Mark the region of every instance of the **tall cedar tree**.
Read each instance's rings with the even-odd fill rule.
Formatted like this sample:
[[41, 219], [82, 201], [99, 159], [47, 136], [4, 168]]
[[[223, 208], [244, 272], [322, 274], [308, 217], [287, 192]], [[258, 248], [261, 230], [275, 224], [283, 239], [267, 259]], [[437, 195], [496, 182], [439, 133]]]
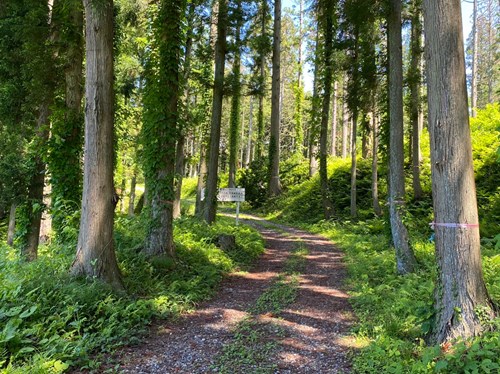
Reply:
[[489, 317], [494, 317], [494, 308], [487, 292], [483, 279], [477, 206], [468, 111], [461, 15], [461, 5], [459, 0], [424, 0], [425, 34], [427, 45], [426, 55], [428, 84], [429, 125], [431, 143], [431, 167], [432, 177], [436, 252], [438, 267], [438, 275], [435, 294], [436, 323], [434, 331], [434, 341], [440, 343], [449, 340], [479, 335], [485, 328], [477, 311]]
[[403, 222], [404, 197], [405, 193], [403, 127], [403, 100], [402, 87], [403, 83], [402, 48], [401, 0], [389, 0], [388, 27], [389, 79], [389, 125], [390, 129], [389, 140], [390, 153], [389, 158], [389, 211], [393, 244], [395, 248], [397, 271], [401, 274], [413, 272], [416, 267], [416, 260], [409, 244], [409, 237], [407, 229]]
[[328, 0], [324, 0], [319, 2], [318, 6], [319, 24], [322, 29], [324, 37], [324, 48], [322, 49], [323, 77], [323, 88], [324, 86], [320, 132], [320, 155], [319, 159], [320, 167], [319, 171], [320, 175], [321, 194], [323, 211], [325, 219], [331, 218], [334, 213], [333, 205], [331, 199], [328, 185], [327, 164], [328, 149], [327, 149], [329, 117], [331, 94], [333, 71], [334, 26], [334, 3]]
[[58, 1], [54, 6], [54, 17], [58, 26], [58, 48], [59, 64], [63, 67], [64, 77], [64, 103], [57, 103], [57, 110], [52, 117], [52, 123], [49, 159], [50, 180], [52, 188], [51, 194], [52, 202], [52, 224], [58, 240], [62, 242], [66, 241], [65, 228], [68, 223], [67, 217], [80, 208], [80, 201], [82, 182], [82, 168], [81, 164], [83, 132], [83, 121], [82, 104], [83, 92], [82, 88], [83, 76], [83, 8], [80, 0], [71, 0], [66, 2]]
[[421, 75], [422, 47], [421, 43], [422, 35], [421, 10], [421, 0], [413, 0], [412, 4], [411, 23], [411, 41], [410, 50], [411, 58], [409, 71], [410, 99], [411, 142], [411, 146], [412, 153], [411, 157], [412, 163], [412, 183], [415, 199], [422, 199], [423, 193], [420, 177], [421, 156], [420, 145], [420, 139], [423, 126], [423, 115], [421, 105]]
[[181, 213], [181, 195], [183, 179], [185, 171], [185, 149], [187, 126], [192, 122], [190, 102], [191, 96], [189, 82], [189, 78], [191, 71], [191, 63], [193, 47], [193, 43], [194, 25], [196, 5], [193, 0], [189, 5], [187, 21], [187, 32], [184, 53], [183, 76], [184, 93], [183, 98], [184, 114], [183, 119], [180, 124], [179, 135], [176, 147], [175, 181], [175, 194], [173, 210], [173, 217], [176, 218], [180, 217]]
[[185, 1], [163, 0], [160, 5], [154, 24], [154, 48], [157, 52], [156, 56], [152, 58], [148, 67], [145, 98], [145, 109], [143, 130], [144, 146], [144, 171], [149, 201], [148, 212], [149, 222], [144, 251], [149, 256], [168, 254], [173, 256], [175, 252], [173, 237], [173, 204], [175, 197], [174, 187], [176, 142], [179, 134], [179, 102], [180, 96], [181, 50], [183, 39], [182, 23], [185, 16]]
[[54, 76], [54, 51], [53, 46], [55, 30], [52, 20], [52, 12], [47, 2], [32, 4], [28, 3], [25, 4], [31, 7], [30, 12], [39, 15], [37, 27], [27, 27], [27, 38], [25, 46], [30, 56], [29, 64], [33, 75], [30, 85], [33, 91], [29, 94], [34, 98], [33, 104], [35, 120], [35, 135], [32, 141], [28, 157], [32, 166], [28, 183], [28, 198], [24, 213], [28, 219], [28, 225], [23, 236], [23, 244], [21, 250], [23, 257], [28, 260], [34, 260], [37, 256], [43, 208], [43, 197], [46, 169], [45, 161], [47, 149], [46, 145], [49, 138], [50, 116], [50, 109], [54, 100], [55, 81]]
[[240, 138], [241, 116], [240, 117], [241, 108], [241, 35], [243, 20], [242, 0], [236, 0], [235, 3], [236, 8], [233, 9], [234, 29], [234, 54], [232, 74], [232, 91], [229, 139], [229, 172], [228, 187], [233, 188], [235, 187], [238, 158], [240, 143]]
[[280, 150], [280, 145], [281, 97], [280, 93], [281, 71], [280, 63], [281, 55], [281, 0], [275, 0], [274, 7], [274, 23], [273, 38], [272, 77], [271, 100], [271, 125], [270, 132], [269, 155], [269, 196], [278, 196], [281, 192], [281, 186], [279, 172]]
[[204, 210], [204, 218], [206, 222], [210, 224], [214, 222], [216, 217], [218, 180], [218, 164], [219, 156], [222, 110], [226, 48], [226, 40], [228, 17], [227, 0], [219, 0], [218, 5], [217, 30], [217, 38], [215, 46], [215, 67], [211, 123], [206, 187]]
[[76, 256], [71, 269], [72, 275], [82, 275], [103, 280], [117, 289], [123, 288], [114, 250], [113, 225], [116, 201], [113, 183], [113, 131], [114, 109], [113, 74], [113, 0], [102, 0], [98, 2], [90, 0], [84, 0], [86, 19], [86, 70], [85, 93], [86, 99], [85, 120], [84, 170], [81, 221]]

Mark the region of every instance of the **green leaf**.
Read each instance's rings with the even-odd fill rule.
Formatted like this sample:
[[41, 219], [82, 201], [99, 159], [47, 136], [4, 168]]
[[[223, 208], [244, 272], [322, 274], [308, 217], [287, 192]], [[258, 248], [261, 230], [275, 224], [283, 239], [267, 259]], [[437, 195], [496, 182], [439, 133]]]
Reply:
[[29, 309], [26, 310], [19, 315], [20, 318], [22, 319], [26, 318], [30, 316], [36, 311], [37, 307], [36, 304]]

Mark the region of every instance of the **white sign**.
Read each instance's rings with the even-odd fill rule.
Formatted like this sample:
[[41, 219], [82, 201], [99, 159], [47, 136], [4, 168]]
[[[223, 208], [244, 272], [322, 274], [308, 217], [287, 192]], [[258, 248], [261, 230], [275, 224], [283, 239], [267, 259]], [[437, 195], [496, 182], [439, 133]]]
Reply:
[[218, 201], [229, 202], [241, 202], [245, 201], [245, 189], [243, 188], [222, 188], [224, 189], [220, 189], [217, 197]]
[[[228, 202], [236, 202], [236, 224], [238, 224], [239, 218], [240, 203], [245, 201], [245, 188], [224, 188], [219, 190], [217, 197], [217, 201]], [[201, 200], [203, 201], [205, 198], [205, 189], [202, 189]]]
[[[243, 188], [222, 188], [221, 190], [220, 188], [217, 196], [217, 200], [223, 202], [241, 202], [245, 201], [245, 189]], [[205, 189], [203, 189], [202, 192], [202, 198], [200, 199], [204, 200], [205, 198]]]

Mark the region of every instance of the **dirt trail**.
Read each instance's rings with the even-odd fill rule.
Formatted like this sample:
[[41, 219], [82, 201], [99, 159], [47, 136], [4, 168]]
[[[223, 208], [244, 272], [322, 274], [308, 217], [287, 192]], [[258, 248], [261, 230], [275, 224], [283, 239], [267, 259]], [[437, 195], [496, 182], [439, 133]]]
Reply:
[[[308, 249], [307, 259], [298, 277], [297, 298], [278, 315], [266, 314], [252, 317], [261, 324], [279, 327], [281, 334], [265, 336], [257, 345], [274, 341], [276, 348], [268, 353], [272, 356], [267, 358], [275, 365], [271, 372], [278, 373], [345, 373], [351, 371], [348, 356], [350, 341], [346, 335], [353, 318], [347, 295], [344, 291], [345, 268], [342, 259], [342, 253], [324, 238], [306, 232], [260, 220], [255, 217], [244, 221], [260, 231], [265, 241], [265, 252], [252, 270], [247, 273], [238, 273], [228, 276], [222, 283], [219, 291], [213, 299], [200, 305], [197, 311], [184, 316], [179, 320], [156, 327], [152, 335], [139, 346], [127, 348], [119, 352], [120, 373], [214, 373], [222, 371], [216, 366], [224, 349], [234, 341], [238, 324], [250, 316], [249, 311], [262, 293], [271, 286], [278, 275], [283, 273], [286, 260], [299, 243]], [[245, 372], [264, 372], [257, 365]]]

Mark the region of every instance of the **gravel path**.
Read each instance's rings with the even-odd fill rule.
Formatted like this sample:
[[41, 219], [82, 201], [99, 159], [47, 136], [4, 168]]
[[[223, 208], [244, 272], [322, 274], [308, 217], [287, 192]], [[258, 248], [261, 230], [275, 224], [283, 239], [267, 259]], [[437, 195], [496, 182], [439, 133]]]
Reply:
[[218, 294], [211, 300], [199, 306], [198, 310], [181, 318], [155, 327], [150, 337], [139, 346], [126, 348], [120, 351], [117, 359], [120, 364], [119, 373], [218, 373], [214, 365], [224, 346], [231, 343], [234, 339], [236, 325], [249, 316], [248, 311], [283, 269], [284, 264], [291, 251], [297, 248], [298, 241], [304, 243], [308, 249], [307, 261], [298, 279], [298, 292], [296, 300], [277, 316], [267, 314], [258, 317], [261, 323], [271, 323], [280, 327], [285, 333], [279, 336], [269, 336], [276, 341], [278, 347], [272, 360], [276, 366], [275, 373], [346, 373], [350, 371], [348, 356], [351, 340], [346, 336], [354, 318], [343, 285], [346, 274], [341, 252], [322, 237], [281, 225], [272, 224], [254, 217], [245, 221], [259, 230], [265, 240], [265, 251], [254, 268], [247, 273], [238, 273], [228, 276], [222, 283]]

